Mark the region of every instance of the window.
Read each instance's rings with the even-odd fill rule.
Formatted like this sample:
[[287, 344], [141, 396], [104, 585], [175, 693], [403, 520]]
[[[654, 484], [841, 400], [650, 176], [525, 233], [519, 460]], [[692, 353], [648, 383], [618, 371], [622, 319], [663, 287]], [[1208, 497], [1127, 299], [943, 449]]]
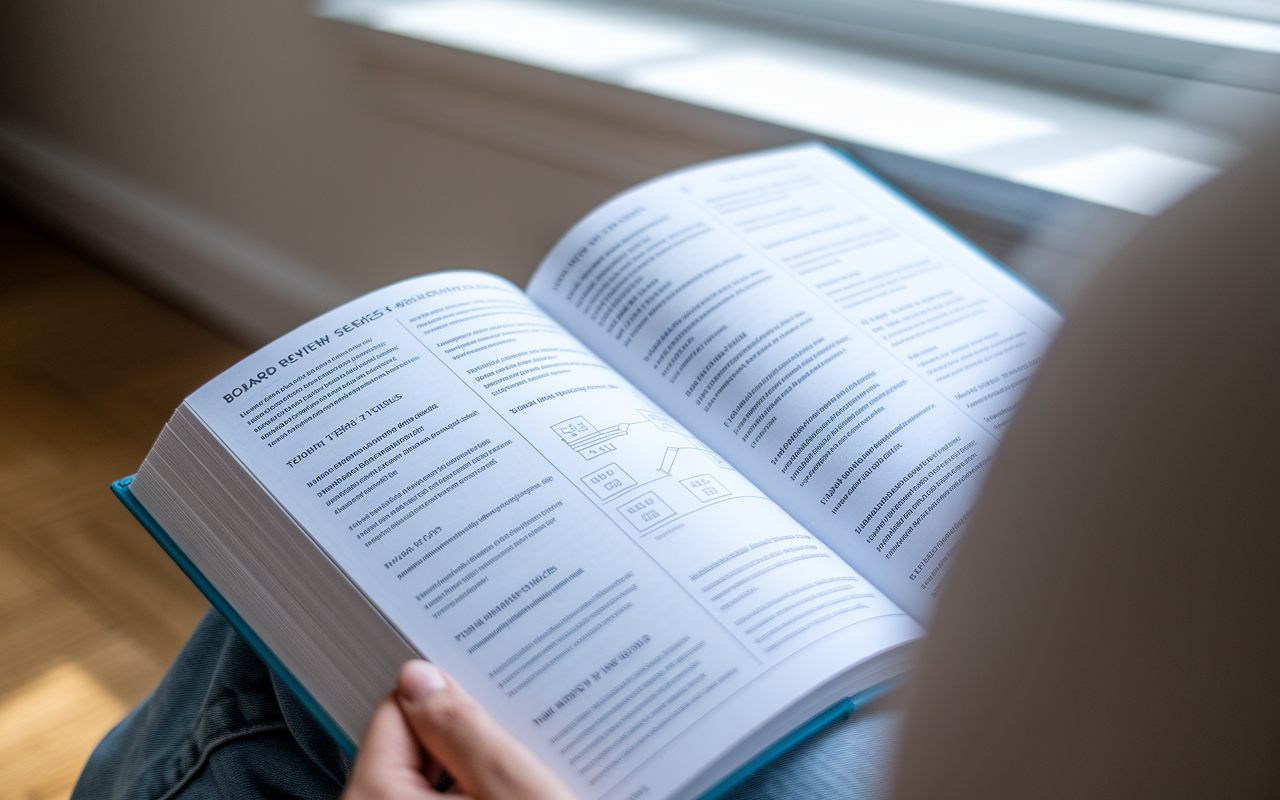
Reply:
[[[1180, 40], [1174, 23], [1211, 16], [1202, 11], [1102, 0], [325, 0], [321, 14], [381, 33], [357, 37], [381, 103], [402, 119], [621, 185], [703, 158], [814, 136], [852, 147], [896, 180], [970, 206], [972, 181], [938, 167], [942, 165], [1141, 214], [1155, 213], [1233, 160], [1239, 151], [1232, 123], [1244, 106], [1256, 116], [1280, 110], [1280, 93], [1203, 81], [1215, 54], [1247, 52], [1278, 60], [1280, 23], [1236, 18], [1250, 28], [1190, 26]], [[1154, 33], [1137, 25], [1101, 27], [1104, 11], [1157, 10], [1166, 27]], [[1189, 84], [1210, 91], [1212, 103], [1177, 93]], [[1263, 83], [1271, 74], [1260, 68], [1244, 76]], [[1091, 93], [1061, 90], [1063, 84], [1090, 87]], [[1164, 60], [1142, 56], [1137, 41]], [[415, 51], [411, 39], [433, 46]], [[1199, 82], [1180, 77], [1194, 70]]]
[[1130, 0], [677, 0], [685, 5], [754, 16], [929, 54], [1145, 100], [1169, 85], [1169, 80], [1187, 80], [1280, 93], [1280, 0], [1170, 0], [1166, 2], [1134, 2]]

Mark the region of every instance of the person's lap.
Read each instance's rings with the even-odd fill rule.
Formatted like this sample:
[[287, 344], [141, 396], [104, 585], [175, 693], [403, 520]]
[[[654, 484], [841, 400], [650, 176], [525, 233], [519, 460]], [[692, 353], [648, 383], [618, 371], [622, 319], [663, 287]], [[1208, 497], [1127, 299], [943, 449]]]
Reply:
[[286, 797], [319, 800], [339, 797], [350, 773], [350, 762], [299, 701], [220, 615], [210, 610], [153, 694], [107, 735], [89, 759], [72, 795], [73, 800], [128, 798], [200, 800], [207, 798], [238, 798]]
[[[295, 696], [221, 616], [210, 610], [153, 694], [107, 735], [89, 759], [73, 793], [72, 800], [142, 798], [149, 800], [204, 800], [209, 797], [242, 800], [282, 797], [318, 800], [339, 797], [350, 775], [351, 763]], [[902, 712], [895, 697], [879, 700], [853, 718], [837, 723], [755, 774], [725, 796], [725, 800], [761, 800], [799, 796], [818, 798], [871, 798], [885, 796], [890, 762]]]

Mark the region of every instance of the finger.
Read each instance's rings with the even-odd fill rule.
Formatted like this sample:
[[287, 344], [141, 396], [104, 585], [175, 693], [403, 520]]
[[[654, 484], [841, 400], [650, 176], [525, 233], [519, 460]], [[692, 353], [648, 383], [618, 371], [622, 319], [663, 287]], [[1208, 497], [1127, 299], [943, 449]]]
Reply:
[[527, 798], [539, 800], [559, 800], [574, 796], [549, 769], [521, 744], [500, 727], [459, 685], [436, 667], [424, 661], [409, 661], [401, 670], [396, 698], [409, 724], [427, 750], [456, 778], [459, 787], [468, 795], [487, 798]]
[[436, 798], [440, 796], [433, 791], [423, 771], [423, 752], [399, 705], [390, 696], [378, 706], [371, 720], [355, 763], [347, 794], [348, 798], [392, 796], [414, 798]]

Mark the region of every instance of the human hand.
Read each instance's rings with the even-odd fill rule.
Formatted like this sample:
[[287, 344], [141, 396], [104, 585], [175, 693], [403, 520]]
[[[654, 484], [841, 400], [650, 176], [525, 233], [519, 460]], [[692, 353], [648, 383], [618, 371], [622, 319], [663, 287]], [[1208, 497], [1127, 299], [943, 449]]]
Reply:
[[542, 762], [496, 723], [459, 685], [436, 666], [416, 659], [402, 666], [396, 690], [378, 706], [367, 730], [343, 800], [424, 800], [445, 796], [433, 788], [445, 769], [457, 781], [446, 791], [480, 800], [572, 800], [576, 797]]

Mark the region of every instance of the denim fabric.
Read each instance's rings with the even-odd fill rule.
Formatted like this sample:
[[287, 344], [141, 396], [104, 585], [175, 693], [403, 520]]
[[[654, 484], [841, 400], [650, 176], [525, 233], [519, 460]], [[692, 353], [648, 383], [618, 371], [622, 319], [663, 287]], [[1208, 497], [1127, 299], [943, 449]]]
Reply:
[[[90, 758], [73, 793], [72, 800], [186, 800], [286, 798], [317, 800], [338, 797], [350, 772], [350, 763], [300, 702], [221, 616], [211, 609], [153, 694], [107, 735]], [[885, 795], [901, 713], [893, 693], [799, 745], [734, 788], [721, 800], [768, 800], [792, 798], [877, 800]]]
[[184, 800], [272, 798], [329, 799], [340, 795], [351, 766], [340, 750], [299, 701], [220, 615], [210, 610], [153, 694], [107, 735], [90, 758], [73, 792], [73, 800], [134, 800]]

